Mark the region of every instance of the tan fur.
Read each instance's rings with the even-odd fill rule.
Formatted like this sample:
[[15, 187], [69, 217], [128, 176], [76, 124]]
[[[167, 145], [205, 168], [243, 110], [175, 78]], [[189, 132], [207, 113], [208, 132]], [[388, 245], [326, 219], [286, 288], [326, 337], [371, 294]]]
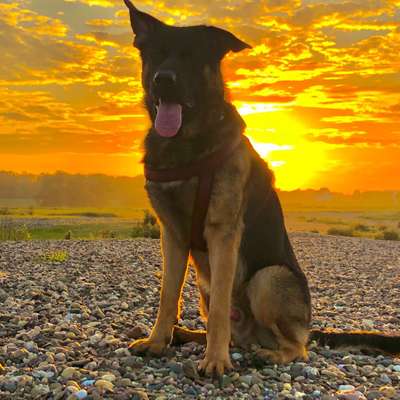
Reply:
[[263, 349], [259, 354], [267, 357], [274, 362], [279, 363], [284, 363], [289, 362], [299, 357], [306, 358], [306, 346], [308, 339], [308, 308], [304, 303], [302, 291], [294, 274], [286, 266], [271, 266], [257, 272], [248, 284], [247, 291], [248, 296], [252, 313], [257, 323], [272, 332], [279, 345], [279, 349], [275, 350], [267, 350]]

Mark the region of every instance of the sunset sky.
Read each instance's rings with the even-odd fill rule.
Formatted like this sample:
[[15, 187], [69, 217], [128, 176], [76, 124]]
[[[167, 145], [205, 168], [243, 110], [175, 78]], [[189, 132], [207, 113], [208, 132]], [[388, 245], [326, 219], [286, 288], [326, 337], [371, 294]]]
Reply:
[[[274, 169], [278, 187], [286, 189], [327, 187], [336, 191], [400, 189], [400, 0], [269, 0], [261, 1], [239, 0], [134, 1], [137, 7], [168, 23], [181, 25], [210, 24], [228, 29], [252, 45], [254, 49], [226, 57], [223, 68], [232, 100], [248, 124], [247, 133], [258, 151]], [[141, 145], [148, 123], [141, 101], [140, 66], [137, 50], [132, 47], [132, 35], [127, 11], [122, 0], [2, 0], [0, 6], [0, 170], [37, 173], [59, 171], [135, 176], [141, 173]]]

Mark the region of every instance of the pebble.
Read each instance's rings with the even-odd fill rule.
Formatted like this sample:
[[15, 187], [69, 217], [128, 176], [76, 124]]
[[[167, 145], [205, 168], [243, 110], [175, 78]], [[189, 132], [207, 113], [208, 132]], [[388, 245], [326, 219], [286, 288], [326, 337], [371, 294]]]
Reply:
[[398, 395], [399, 394], [396, 390], [394, 387], [390, 386], [383, 386], [379, 388], [379, 391], [385, 396], [390, 398], [396, 396], [396, 391]]
[[101, 379], [104, 380], [111, 382], [114, 382], [116, 380], [116, 376], [114, 374], [108, 373], [109, 374], [102, 375]]
[[291, 382], [291, 378], [290, 374], [286, 373], [282, 373], [279, 378], [281, 378], [279, 379], [283, 382]]
[[198, 379], [199, 377], [197, 366], [192, 360], [187, 360], [183, 362], [182, 369], [185, 376], [192, 379]]
[[96, 380], [95, 387], [97, 388], [104, 391], [108, 391], [112, 392], [114, 387], [113, 383], [107, 380], [103, 380], [101, 379], [97, 381]]
[[246, 375], [244, 376], [240, 376], [239, 381], [246, 384], [246, 385], [250, 386], [252, 382], [252, 376], [250, 375]]
[[[163, 358], [132, 355], [128, 349], [129, 341], [148, 335], [157, 313], [160, 279], [156, 276], [161, 267], [160, 249], [157, 240], [132, 240], [29, 242], [0, 242], [0, 270], [9, 274], [1, 278], [1, 286], [8, 296], [0, 305], [0, 341], [0, 362], [4, 364], [0, 371], [0, 398], [42, 400], [49, 398], [55, 400], [102, 399], [111, 398], [131, 400], [141, 392], [151, 399], [165, 400], [174, 399], [256, 399], [353, 400], [398, 399], [400, 365], [397, 359], [386, 355], [363, 354], [356, 350], [351, 352], [312, 345], [307, 362], [298, 361], [285, 365], [274, 365], [257, 360], [253, 352], [237, 347], [233, 347], [232, 354], [235, 370], [226, 372], [218, 383], [198, 374], [197, 367], [204, 354], [204, 346], [193, 343], [169, 348]], [[364, 321], [366, 314], [376, 330], [398, 331], [396, 290], [393, 290], [393, 267], [398, 261], [399, 243], [380, 242], [302, 234], [293, 234], [292, 240], [300, 261], [309, 277], [314, 307], [314, 326], [348, 330], [361, 329], [369, 323]], [[183, 290], [184, 303], [181, 323], [194, 329], [205, 329], [197, 311], [198, 297], [193, 271], [188, 272], [189, 281]], [[68, 264], [62, 266], [34, 261], [35, 255], [55, 249], [69, 252]], [[376, 272], [376, 265], [380, 266], [381, 279], [369, 285]], [[385, 293], [385, 302], [379, 301], [381, 293]], [[70, 305], [70, 321], [65, 319]], [[335, 305], [345, 311], [335, 311]]]
[[50, 389], [48, 385], [43, 384], [39, 384], [33, 386], [31, 393], [32, 398], [36, 398], [40, 399], [43, 398], [50, 393]]
[[391, 378], [386, 374], [381, 374], [379, 378], [380, 382], [384, 384], [391, 384], [392, 382]]
[[94, 385], [95, 384], [95, 380], [89, 379], [82, 381], [82, 385], [86, 387], [89, 387]]
[[340, 385], [338, 388], [339, 391], [351, 391], [355, 390], [355, 387], [351, 385]]
[[87, 398], [88, 396], [88, 392], [84, 389], [82, 389], [74, 393], [73, 394], [74, 398], [81, 400]]
[[72, 367], [66, 367], [61, 374], [62, 378], [68, 380], [66, 379], [70, 379], [74, 377], [79, 377], [80, 375], [80, 373], [76, 368]]
[[133, 395], [131, 400], [148, 400], [149, 398], [146, 392], [142, 391], [136, 391], [131, 394]]
[[307, 378], [312, 379], [317, 379], [320, 375], [320, 373], [318, 369], [314, 367], [308, 366], [304, 368], [304, 373]]
[[239, 361], [243, 360], [243, 355], [240, 353], [235, 352], [233, 353], [232, 354], [232, 359], [235, 361]]

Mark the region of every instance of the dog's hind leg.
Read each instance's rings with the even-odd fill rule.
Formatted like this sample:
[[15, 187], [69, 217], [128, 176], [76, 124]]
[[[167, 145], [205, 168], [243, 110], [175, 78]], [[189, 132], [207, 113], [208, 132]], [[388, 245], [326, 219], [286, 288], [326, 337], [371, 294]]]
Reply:
[[[309, 333], [309, 321], [310, 317], [309, 306], [305, 300], [301, 285], [298, 279], [290, 269], [284, 266], [269, 266], [257, 272], [250, 281], [247, 287], [247, 292], [252, 313], [255, 319], [258, 330], [265, 330], [274, 335], [274, 345], [269, 348], [263, 343], [258, 343], [265, 346], [257, 351], [258, 357], [277, 363], [286, 363], [298, 358], [307, 359], [306, 347]], [[261, 331], [256, 336], [261, 337]]]

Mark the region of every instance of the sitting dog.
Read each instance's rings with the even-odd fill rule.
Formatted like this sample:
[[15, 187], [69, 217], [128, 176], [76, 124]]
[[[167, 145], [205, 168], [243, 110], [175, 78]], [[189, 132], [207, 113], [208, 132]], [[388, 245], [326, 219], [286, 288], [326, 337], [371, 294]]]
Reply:
[[[226, 30], [210, 26], [177, 27], [168, 25], [139, 10], [128, 0], [124, 0], [129, 10], [132, 27], [135, 35], [134, 46], [140, 51], [145, 105], [151, 121], [151, 126], [146, 137], [144, 158], [147, 193], [160, 221], [162, 237], [163, 271], [160, 304], [156, 322], [149, 338], [134, 341], [130, 347], [133, 351], [161, 354], [172, 340], [176, 343], [194, 340], [206, 344], [205, 356], [199, 367], [208, 374], [221, 374], [232, 366], [229, 353], [229, 346], [231, 341], [237, 346], [258, 345], [258, 355], [275, 363], [286, 363], [298, 358], [306, 358], [306, 345], [310, 338], [311, 303], [307, 279], [299, 266], [288, 237], [279, 200], [274, 187], [273, 175], [267, 165], [254, 150], [244, 135], [245, 124], [233, 105], [227, 101], [220, 66], [221, 61], [227, 53], [242, 51], [251, 47]], [[207, 331], [191, 331], [175, 326], [179, 313], [180, 296], [186, 273], [189, 255], [195, 267], [201, 300], [201, 312], [207, 323]], [[380, 335], [350, 334], [314, 331], [311, 336], [327, 344], [372, 344], [387, 351], [399, 351], [400, 339]]]

